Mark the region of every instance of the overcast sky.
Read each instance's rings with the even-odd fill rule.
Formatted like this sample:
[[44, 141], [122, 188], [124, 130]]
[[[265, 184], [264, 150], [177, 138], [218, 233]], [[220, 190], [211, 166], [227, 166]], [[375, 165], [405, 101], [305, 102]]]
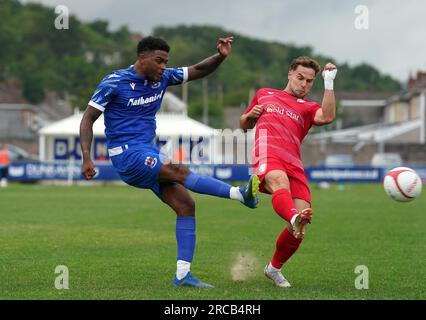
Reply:
[[[22, 0], [22, 2], [38, 2], [53, 7], [60, 4], [68, 7], [71, 14], [86, 22], [101, 19], [109, 21], [112, 31], [122, 25], [127, 25], [130, 30], [147, 35], [157, 26], [162, 25], [173, 26], [179, 24], [203, 24], [218, 25], [232, 32], [262, 39], [313, 47], [315, 53], [333, 57], [336, 63], [348, 62], [352, 65], [364, 62], [370, 63], [381, 71], [405, 82], [410, 73], [419, 70], [426, 70], [426, 0], [344, 0], [323, 0], [319, 1], [303, 0], [216, 0], [212, 1], [192, 0], [99, 0], [95, 1], [81, 0]], [[356, 21], [366, 27], [366, 12], [364, 8], [368, 8], [368, 29], [356, 29]], [[356, 8], [363, 4], [362, 12], [356, 12]]]

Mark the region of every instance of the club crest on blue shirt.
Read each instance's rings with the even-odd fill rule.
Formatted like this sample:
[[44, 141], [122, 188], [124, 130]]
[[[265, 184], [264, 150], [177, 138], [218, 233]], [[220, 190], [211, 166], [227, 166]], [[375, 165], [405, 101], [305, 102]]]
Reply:
[[144, 162], [146, 166], [151, 167], [149, 168], [154, 168], [157, 163], [157, 158], [148, 156], [147, 158], [146, 156], [145, 162]]

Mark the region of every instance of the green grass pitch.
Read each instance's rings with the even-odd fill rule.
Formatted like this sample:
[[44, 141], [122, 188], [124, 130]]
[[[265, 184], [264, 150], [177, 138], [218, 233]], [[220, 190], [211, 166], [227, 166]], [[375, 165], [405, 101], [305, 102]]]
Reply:
[[[312, 185], [314, 217], [299, 251], [285, 264], [284, 273], [293, 286], [289, 289], [276, 288], [263, 274], [263, 268], [272, 255], [277, 237], [285, 224], [272, 210], [270, 196], [262, 195], [259, 209], [251, 210], [234, 201], [193, 194], [197, 208], [197, 246], [191, 271], [203, 281], [216, 285], [214, 289], [206, 290], [172, 287], [172, 279], [176, 266], [175, 220], [174, 213], [149, 191], [123, 186], [77, 186], [67, 187], [11, 184], [8, 189], [0, 189], [0, 299], [233, 299], [426, 299], [426, 198], [424, 194], [411, 203], [397, 203], [386, 197], [381, 185], [346, 185], [343, 191], [334, 184], [330, 190], [317, 190]], [[69, 289], [57, 290], [54, 285], [56, 277], [55, 267], [59, 265], [66, 265], [69, 271]], [[368, 289], [355, 289], [355, 269], [359, 264], [368, 267]]]

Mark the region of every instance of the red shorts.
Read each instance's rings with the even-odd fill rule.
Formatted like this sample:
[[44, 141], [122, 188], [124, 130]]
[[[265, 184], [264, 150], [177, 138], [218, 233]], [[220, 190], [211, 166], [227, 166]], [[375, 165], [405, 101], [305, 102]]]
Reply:
[[280, 170], [286, 172], [289, 180], [290, 187], [290, 191], [292, 198], [296, 198], [304, 200], [311, 204], [311, 196], [310, 191], [306, 177], [303, 169], [293, 166], [278, 158], [269, 158], [265, 161], [261, 161], [261, 164], [254, 167], [254, 174], [258, 175], [260, 183], [259, 187], [259, 191], [265, 193], [269, 193], [264, 186], [264, 179], [267, 173], [273, 170]]

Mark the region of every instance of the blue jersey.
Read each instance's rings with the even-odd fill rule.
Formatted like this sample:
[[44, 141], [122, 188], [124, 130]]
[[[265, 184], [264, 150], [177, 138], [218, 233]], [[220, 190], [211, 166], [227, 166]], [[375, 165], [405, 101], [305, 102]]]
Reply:
[[105, 133], [107, 138], [108, 147], [111, 148], [126, 144], [148, 144], [152, 145], [156, 134], [156, 112], [159, 110], [166, 88], [171, 85], [181, 84], [187, 81], [188, 75], [187, 68], [167, 68], [162, 75], [159, 82], [153, 83], [137, 73], [134, 69], [133, 65], [128, 68], [115, 71], [105, 77], [98, 86], [89, 103], [89, 105], [103, 112], [104, 112]]

